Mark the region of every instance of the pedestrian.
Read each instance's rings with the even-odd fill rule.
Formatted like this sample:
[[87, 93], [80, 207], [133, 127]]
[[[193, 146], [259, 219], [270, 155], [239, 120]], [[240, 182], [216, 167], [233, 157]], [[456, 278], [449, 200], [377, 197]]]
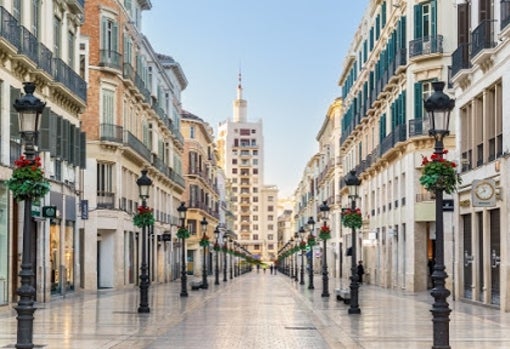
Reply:
[[258, 262], [257, 264], [257, 272], [258, 274], [260, 269], [260, 265]]
[[359, 284], [362, 284], [362, 279], [365, 272], [364, 271], [363, 262], [360, 260], [358, 263], [357, 270], [358, 280]]
[[273, 274], [274, 267], [272, 263], [270, 266], [270, 273]]

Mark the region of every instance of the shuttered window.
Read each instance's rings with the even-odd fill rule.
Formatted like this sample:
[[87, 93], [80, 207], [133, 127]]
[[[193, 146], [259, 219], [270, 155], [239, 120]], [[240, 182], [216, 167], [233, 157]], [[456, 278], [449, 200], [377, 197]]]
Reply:
[[114, 125], [114, 106], [115, 98], [114, 91], [107, 89], [103, 89], [102, 92], [102, 111], [101, 122], [104, 124], [110, 125]]

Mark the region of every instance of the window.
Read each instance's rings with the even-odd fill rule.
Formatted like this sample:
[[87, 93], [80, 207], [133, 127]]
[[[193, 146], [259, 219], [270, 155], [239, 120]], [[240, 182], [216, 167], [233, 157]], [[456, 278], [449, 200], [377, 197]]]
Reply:
[[70, 67], [74, 67], [74, 63], [75, 59], [74, 60], [75, 52], [75, 36], [73, 32], [68, 32], [68, 64]]
[[109, 18], [102, 18], [102, 29], [101, 38], [102, 50], [110, 52], [118, 52], [118, 26], [116, 22]]
[[107, 163], [97, 163], [97, 196], [107, 196], [107, 194], [113, 193], [113, 164]]
[[253, 217], [253, 221], [258, 221], [258, 215], [254, 215]]
[[260, 245], [259, 244], [255, 244], [254, 246], [254, 250], [260, 250]]
[[436, 25], [437, 21], [436, 4], [436, 0], [433, 0], [428, 2], [415, 5], [414, 8], [414, 16], [415, 24], [414, 33], [415, 39], [435, 37], [437, 32]]
[[268, 202], [273, 202], [274, 200], [274, 196], [268, 196]]
[[195, 138], [195, 128], [194, 126], [190, 126], [190, 138], [193, 139]]
[[272, 231], [273, 229], [274, 231], [274, 225], [272, 224], [268, 224], [267, 227], [267, 229]]
[[259, 240], [259, 238], [258, 234], [253, 234], [252, 238], [254, 239], [252, 240]]
[[238, 169], [237, 168], [233, 168], [232, 170], [232, 174], [237, 174], [238, 173]]
[[240, 129], [240, 135], [243, 136], [249, 136], [250, 134], [250, 129]]
[[269, 215], [268, 217], [268, 221], [273, 221], [274, 220], [274, 216], [273, 215]]
[[272, 234], [268, 234], [267, 236], [268, 240], [274, 240], [274, 235]]
[[40, 25], [40, 1], [42, 0], [32, 0], [32, 32], [35, 37], [39, 37]]
[[274, 206], [270, 205], [268, 207], [268, 212], [274, 212]]
[[102, 92], [102, 109], [101, 122], [104, 124], [110, 125], [114, 125], [114, 104], [115, 100], [114, 91], [107, 89], [103, 89]]
[[19, 22], [21, 21], [22, 17], [22, 0], [13, 0], [12, 9], [12, 13], [15, 19]]
[[54, 40], [54, 46], [53, 55], [56, 57], [60, 58], [61, 56], [61, 35], [62, 37], [61, 31], [62, 23], [60, 18], [56, 16], [54, 18], [54, 26], [53, 30]]
[[238, 163], [238, 159], [232, 159], [232, 164], [235, 165]]

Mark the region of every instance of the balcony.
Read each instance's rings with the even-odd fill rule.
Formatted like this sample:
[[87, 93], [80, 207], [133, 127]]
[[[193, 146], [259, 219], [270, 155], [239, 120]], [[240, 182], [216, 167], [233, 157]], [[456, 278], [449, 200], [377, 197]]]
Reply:
[[2, 6], [0, 6], [0, 36], [6, 40], [6, 41], [12, 45], [18, 50], [20, 49], [21, 31], [21, 27], [16, 19]]
[[56, 81], [61, 83], [77, 96], [86, 102], [87, 98], [87, 88], [86, 83], [75, 71], [59, 58], [54, 58], [53, 61], [54, 72], [53, 74]]
[[19, 48], [19, 53], [20, 53], [26, 56], [33, 62], [37, 65], [39, 65], [39, 54], [38, 56], [39, 44], [38, 39], [27, 29], [23, 26], [21, 26], [21, 44]]
[[97, 208], [100, 209], [114, 209], [115, 195], [116, 194], [112, 192], [102, 191], [97, 191]]
[[149, 149], [136, 137], [130, 132], [128, 131], [124, 131], [124, 141], [126, 145], [127, 145], [137, 153], [144, 158], [149, 161], [151, 160], [151, 154]]
[[452, 54], [452, 78], [460, 71], [464, 69], [470, 69], [472, 65], [470, 58], [470, 52], [471, 46], [468, 42], [460, 45]]
[[409, 120], [409, 137], [413, 137], [417, 136], [428, 135], [428, 130], [424, 130], [428, 127], [427, 124], [429, 123], [422, 119], [411, 119], [413, 120]]
[[118, 143], [122, 144], [123, 140], [123, 127], [112, 124], [101, 124], [100, 127], [100, 140], [103, 141], [108, 141]]
[[484, 20], [474, 29], [471, 35], [472, 48], [471, 53], [471, 59], [478, 55], [482, 50], [487, 49], [493, 48], [496, 46], [496, 42], [494, 40], [494, 20]]
[[429, 36], [417, 39], [410, 41], [409, 46], [409, 57], [411, 58], [426, 55], [434, 54], [439, 53], [443, 53], [443, 35], [437, 35], [435, 36]]
[[99, 65], [102, 66], [111, 68], [119, 70], [121, 70], [121, 61], [122, 55], [118, 52], [110, 50], [100, 50], [100, 58]]

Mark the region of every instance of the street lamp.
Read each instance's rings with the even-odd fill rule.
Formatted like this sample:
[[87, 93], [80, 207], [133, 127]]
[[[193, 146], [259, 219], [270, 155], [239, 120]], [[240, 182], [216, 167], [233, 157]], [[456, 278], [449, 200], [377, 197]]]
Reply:
[[[443, 210], [443, 189], [435, 189], [435, 196], [436, 241], [435, 246], [435, 264], [433, 269], [432, 278], [434, 286], [430, 294], [434, 297], [434, 302], [432, 306], [431, 312], [433, 316], [433, 348], [440, 349], [450, 348], [449, 341], [449, 315], [451, 311], [446, 300], [451, 293], [445, 286], [445, 280], [447, 276], [444, 263], [444, 233]], [[441, 81], [431, 83], [435, 92], [424, 102], [424, 106], [430, 117], [432, 126], [429, 131], [429, 135], [433, 136], [435, 141], [434, 149], [434, 153], [437, 157], [436, 159], [442, 160], [444, 147], [443, 140], [449, 133], [449, 124], [450, 114], [455, 105], [455, 100], [452, 99], [443, 92], [445, 83]]]
[[[306, 253], [305, 250], [301, 250], [301, 258], [300, 277], [300, 284], [303, 285], [305, 284], [304, 279], [304, 254]], [[301, 238], [301, 243], [305, 242], [304, 241], [304, 238], [305, 230], [302, 225], [299, 230], [299, 234]]]
[[[142, 259], [141, 263], [140, 288], [140, 304], [138, 308], [138, 313], [149, 313], [150, 309], [148, 305], [148, 298], [149, 278], [148, 274], [147, 253], [147, 231], [146, 226], [144, 223], [142, 226]], [[147, 208], [147, 202], [146, 202], [149, 197], [149, 189], [152, 184], [152, 180], [147, 176], [147, 170], [141, 170], [141, 176], [137, 179], [136, 183], [139, 189], [139, 197], [142, 202], [142, 207], [145, 211]]]
[[222, 239], [223, 241], [223, 254], [224, 258], [223, 269], [223, 282], [227, 282], [227, 254], [226, 252], [228, 248], [228, 236], [226, 236], [225, 233]]
[[[309, 247], [311, 248], [310, 253], [309, 264], [310, 268], [309, 273], [309, 284], [308, 289], [314, 289], [314, 277], [313, 272], [314, 274], [313, 265], [313, 244]], [[309, 225], [310, 233], [311, 237], [315, 237], [314, 231], [315, 227], [315, 223], [314, 219], [311, 215], [306, 223]]]
[[[182, 255], [181, 258], [182, 263], [181, 270], [181, 290], [180, 297], [188, 297], [187, 286], [186, 264], [185, 247], [185, 243], [186, 239], [184, 235], [181, 238]], [[186, 229], [186, 218], [187, 208], [184, 202], [181, 202], [180, 206], [177, 209], [179, 216], [181, 225], [181, 229]]]
[[219, 224], [215, 229], [214, 231], [215, 239], [215, 245], [217, 249], [215, 255], [215, 285], [219, 285], [219, 265], [218, 267], [219, 260], [218, 255], [220, 250], [219, 249], [218, 241], [220, 232], [219, 228]]
[[[348, 312], [350, 314], [360, 314], [361, 312], [358, 302], [358, 291], [359, 287], [358, 280], [356, 258], [357, 258], [356, 253], [356, 232], [355, 227], [352, 227], [351, 266], [351, 281], [350, 288], [351, 292], [350, 299], [350, 306]], [[348, 188], [349, 192], [349, 197], [351, 200], [351, 208], [354, 213], [356, 206], [356, 200], [358, 197], [358, 188], [362, 181], [356, 176], [356, 170], [351, 170], [344, 179], [345, 183]]]
[[[230, 260], [229, 267], [229, 278], [232, 279], [233, 279], [233, 258], [232, 260], [233, 255], [231, 253], [230, 255], [229, 262]], [[230, 252], [232, 252], [233, 241], [232, 238], [229, 238], [229, 244]]]
[[[202, 288], [204, 289], [208, 289], [207, 271], [206, 264], [206, 253], [207, 247], [204, 243], [203, 250], [203, 254], [202, 275]], [[208, 222], [204, 216], [201, 222], [200, 222], [202, 230], [202, 237], [205, 241], [206, 240], [207, 234], [207, 230]]]
[[296, 253], [293, 254], [294, 262], [294, 279], [297, 283], [298, 279], [298, 265], [297, 258], [298, 260], [297, 251], [299, 247], [298, 234], [298, 232], [295, 232], [294, 235], [294, 245]]
[[[321, 296], [324, 297], [330, 297], [329, 290], [328, 266], [327, 263], [327, 255], [326, 251], [327, 245], [327, 240], [325, 237], [323, 240], [323, 265], [322, 272], [323, 290]], [[327, 201], [323, 201], [319, 208], [320, 212], [322, 213], [323, 225], [324, 229], [327, 228], [327, 222], [329, 215], [330, 208], [327, 203]]]
[[[35, 308], [34, 307], [35, 289], [32, 283], [34, 276], [32, 260], [32, 244], [31, 240], [34, 235], [34, 223], [31, 210], [33, 197], [27, 195], [24, 199], [24, 212], [21, 269], [19, 273], [21, 284], [17, 291], [19, 298], [16, 308], [17, 314], [17, 339], [16, 348], [33, 348], [33, 324]], [[40, 117], [44, 109], [46, 104], [32, 94], [35, 90], [35, 85], [32, 81], [23, 83], [25, 93], [22, 98], [16, 99], [13, 106], [18, 113], [19, 129], [20, 135], [25, 145], [24, 150], [25, 157], [29, 161], [34, 162], [35, 154], [35, 145], [37, 142], [38, 131], [40, 123]]]

